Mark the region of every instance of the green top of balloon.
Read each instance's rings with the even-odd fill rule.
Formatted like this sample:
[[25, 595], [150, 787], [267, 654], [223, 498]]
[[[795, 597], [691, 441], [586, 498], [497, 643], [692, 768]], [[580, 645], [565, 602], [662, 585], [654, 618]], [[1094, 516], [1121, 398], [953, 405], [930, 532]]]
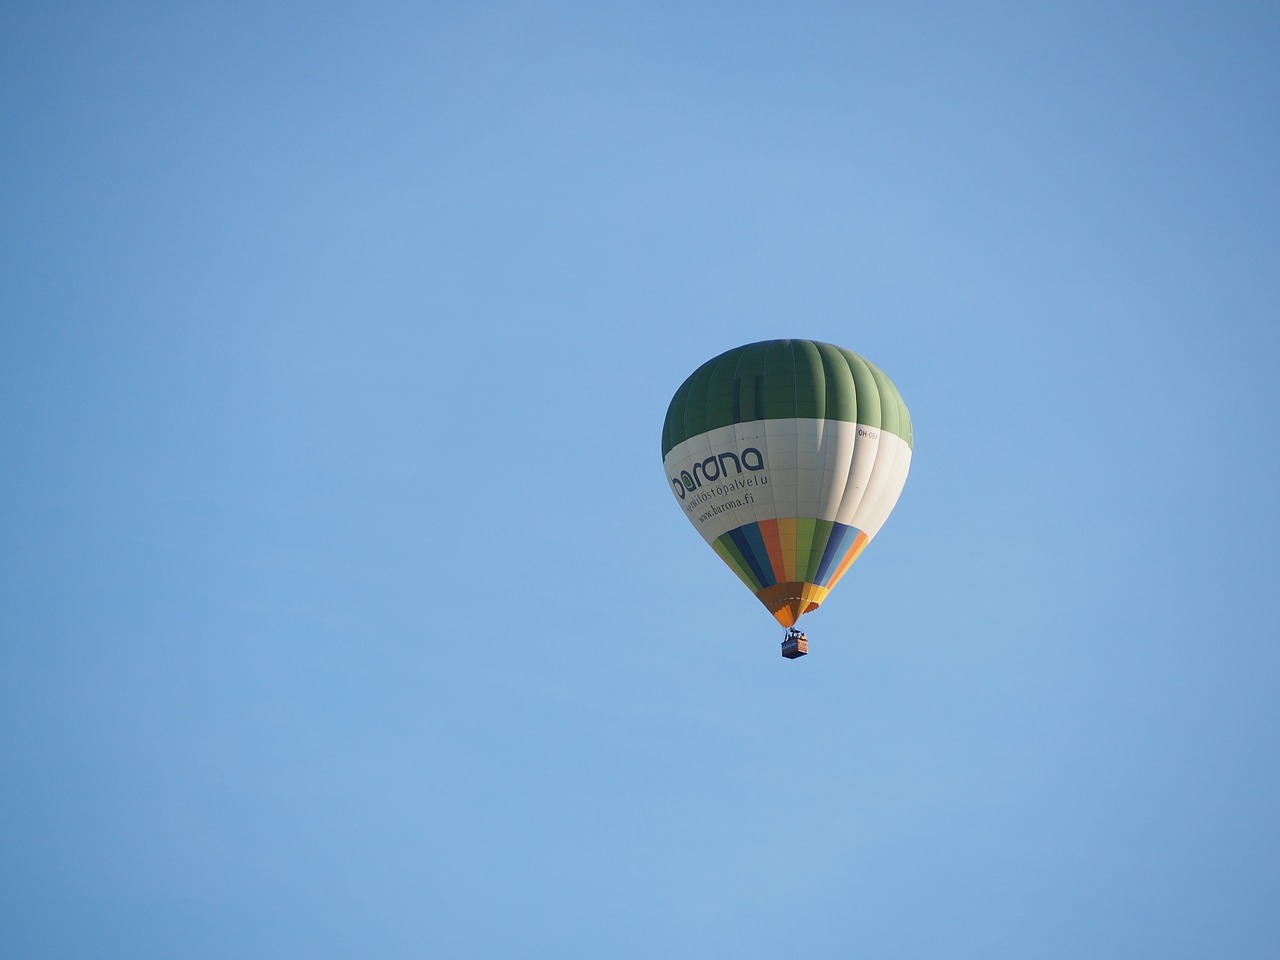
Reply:
[[912, 447], [913, 439], [910, 415], [896, 387], [880, 369], [853, 352], [831, 344], [807, 340], [785, 339], [758, 342], [734, 348], [702, 364], [677, 390], [669, 406], [663, 430], [662, 457], [682, 441], [716, 428], [742, 422], [772, 419], [816, 418], [853, 422], [897, 435]]

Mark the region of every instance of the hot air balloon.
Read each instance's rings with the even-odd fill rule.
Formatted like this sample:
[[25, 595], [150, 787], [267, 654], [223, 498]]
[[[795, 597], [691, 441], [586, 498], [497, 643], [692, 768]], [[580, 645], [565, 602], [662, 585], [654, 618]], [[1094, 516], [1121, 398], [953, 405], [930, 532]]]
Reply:
[[807, 638], [795, 627], [798, 618], [821, 605], [889, 516], [904, 486], [912, 456], [913, 436], [909, 413], [896, 387], [879, 368], [847, 349], [816, 341], [791, 339], [758, 342], [732, 349], [704, 363], [678, 388], [668, 408], [662, 436], [663, 465], [674, 498], [696, 530], [786, 629], [782, 654], [793, 659], [807, 652]]

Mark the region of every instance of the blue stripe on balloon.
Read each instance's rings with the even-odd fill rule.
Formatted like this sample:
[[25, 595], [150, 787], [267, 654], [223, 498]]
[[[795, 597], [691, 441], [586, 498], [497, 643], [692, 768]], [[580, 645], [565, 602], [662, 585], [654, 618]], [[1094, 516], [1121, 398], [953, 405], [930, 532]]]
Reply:
[[751, 544], [754, 555], [760, 567], [764, 573], [763, 586], [770, 586], [777, 583], [777, 577], [773, 569], [768, 550], [758, 523], [751, 523], [742, 528]]
[[764, 587], [775, 583], [764, 542], [756, 522], [741, 526], [730, 532], [730, 536], [760, 584]]
[[831, 533], [826, 545], [815, 576], [815, 583], [825, 587], [839, 560], [844, 557], [856, 538], [857, 532], [856, 528], [840, 523], [833, 523]]

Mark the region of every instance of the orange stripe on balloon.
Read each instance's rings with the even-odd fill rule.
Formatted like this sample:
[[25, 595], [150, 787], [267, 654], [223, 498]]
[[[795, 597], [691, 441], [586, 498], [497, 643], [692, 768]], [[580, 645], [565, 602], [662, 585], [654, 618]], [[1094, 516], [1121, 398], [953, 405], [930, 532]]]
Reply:
[[783, 562], [783, 554], [777, 519], [759, 521], [758, 526], [770, 560], [774, 576], [775, 582], [785, 582], [785, 566]]

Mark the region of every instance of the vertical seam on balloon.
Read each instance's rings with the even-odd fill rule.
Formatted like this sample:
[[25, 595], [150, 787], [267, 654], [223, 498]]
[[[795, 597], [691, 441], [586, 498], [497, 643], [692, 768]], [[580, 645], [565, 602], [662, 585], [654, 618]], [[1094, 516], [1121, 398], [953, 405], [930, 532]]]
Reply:
[[[850, 463], [850, 474], [837, 514], [845, 522], [852, 524], [868, 492], [869, 484], [879, 452], [878, 425], [870, 422], [873, 418], [870, 410], [864, 410], [858, 392], [859, 377], [855, 369], [855, 361], [866, 367], [870, 366], [863, 358], [841, 351], [853, 381], [855, 398], [854, 447]], [[865, 455], [870, 457], [864, 484], [861, 490], [855, 491], [849, 484], [858, 472], [856, 468]], [[864, 436], [859, 427], [864, 425], [877, 428], [877, 442], [872, 453], [870, 439]], [[872, 375], [871, 384], [876, 393], [877, 406], [882, 406], [878, 385]]]

